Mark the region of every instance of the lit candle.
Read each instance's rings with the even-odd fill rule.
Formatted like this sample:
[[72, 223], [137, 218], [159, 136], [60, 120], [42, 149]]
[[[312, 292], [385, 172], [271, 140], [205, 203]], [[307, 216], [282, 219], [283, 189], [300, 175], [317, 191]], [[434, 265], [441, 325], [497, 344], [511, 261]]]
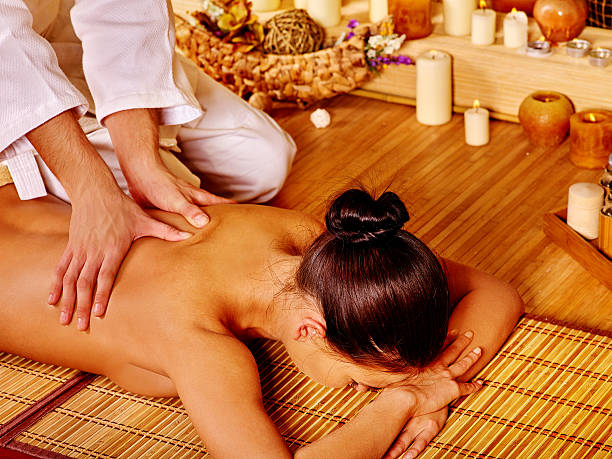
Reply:
[[472, 19], [472, 13], [476, 8], [476, 0], [443, 0], [443, 7], [444, 27], [447, 35], [456, 36], [462, 36], [469, 35], [471, 31]]
[[488, 110], [481, 108], [478, 100], [475, 100], [472, 108], [466, 111], [464, 115], [465, 141], [467, 145], [476, 146], [480, 146], [488, 144], [490, 139], [489, 134], [489, 114]]
[[591, 44], [589, 41], [581, 39], [574, 39], [566, 44], [566, 54], [571, 57], [575, 57], [578, 58], [583, 57], [589, 52], [591, 48]]
[[494, 10], [486, 8], [486, 0], [480, 0], [480, 8], [472, 12], [471, 40], [474, 45], [489, 45], [493, 43], [495, 39], [496, 23], [496, 14]]
[[451, 119], [452, 111], [451, 68], [451, 59], [450, 55], [442, 51], [430, 50], [418, 56], [416, 63], [417, 85], [417, 95], [416, 99], [417, 105], [416, 111], [417, 119], [420, 123], [427, 125], [439, 125], [447, 123]]
[[527, 55], [533, 57], [546, 57], [550, 56], [552, 52], [550, 42], [546, 41], [544, 36], [538, 40], [529, 42], [527, 46]]
[[584, 168], [595, 169], [604, 168], [608, 161], [608, 157], [612, 149], [612, 111], [602, 110], [593, 110], [589, 111], [584, 111], [573, 114], [570, 119], [570, 159], [576, 166]]
[[528, 21], [527, 16], [523, 11], [518, 12], [514, 7], [512, 11], [505, 16], [503, 24], [504, 46], [511, 48], [518, 48], [525, 47], [527, 43], [527, 35]]
[[604, 195], [604, 189], [593, 183], [575, 183], [569, 189], [567, 219], [567, 224], [577, 232], [588, 239], [594, 239], [598, 237], [599, 223], [599, 213], [603, 203]]
[[280, 8], [280, 0], [251, 0], [252, 4], [252, 9], [255, 11], [271, 11], [276, 10]]
[[294, 0], [294, 7], [300, 9], [307, 9], [308, 4], [308, 0]]
[[594, 66], [603, 68], [608, 66], [612, 57], [612, 50], [604, 48], [597, 48], [594, 50], [590, 51], [589, 56], [589, 63]]
[[324, 27], [332, 27], [339, 24], [341, 19], [341, 0], [308, 0], [307, 9], [308, 13], [314, 20]]
[[388, 0], [369, 0], [369, 15], [371, 23], [377, 23], [381, 21], [388, 16]]

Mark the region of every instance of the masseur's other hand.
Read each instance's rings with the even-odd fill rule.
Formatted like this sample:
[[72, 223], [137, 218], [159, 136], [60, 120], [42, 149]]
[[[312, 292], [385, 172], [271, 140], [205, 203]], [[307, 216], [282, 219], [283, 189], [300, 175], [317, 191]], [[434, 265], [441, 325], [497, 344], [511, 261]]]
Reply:
[[139, 165], [137, 160], [123, 166], [131, 195], [137, 203], [144, 207], [152, 207], [181, 215], [193, 226], [201, 229], [209, 220], [208, 216], [198, 207], [217, 204], [235, 203], [234, 201], [214, 195], [204, 190], [197, 188], [172, 174], [160, 160], [148, 165]]
[[476, 382], [458, 382], [458, 378], [467, 373], [481, 356], [481, 348], [475, 348], [464, 357], [458, 358], [471, 342], [473, 337], [473, 332], [468, 332], [457, 337], [442, 353], [438, 359], [417, 375], [407, 380], [406, 385], [389, 390], [406, 390], [412, 397], [415, 408], [413, 415], [417, 416], [438, 411], [454, 400], [462, 396], [468, 395], [480, 389], [482, 383]]
[[49, 300], [49, 304], [56, 304], [62, 296], [60, 322], [65, 325], [70, 323], [73, 317], [75, 303], [78, 330], [87, 330], [89, 323], [94, 287], [96, 287], [93, 312], [97, 316], [101, 316], [105, 313], [112, 287], [122, 262], [134, 240], [147, 235], [170, 241], [179, 241], [191, 237], [190, 233], [182, 232], [150, 217], [131, 199], [122, 193], [116, 185], [103, 187], [91, 187], [73, 197], [68, 246], [57, 266]]
[[158, 113], [154, 109], [133, 109], [116, 112], [106, 117], [104, 121], [108, 129], [122, 170], [126, 178], [130, 193], [138, 204], [144, 207], [152, 207], [181, 215], [193, 226], [200, 228], [208, 222], [208, 216], [197, 206], [202, 206], [234, 202], [228, 199], [219, 197], [191, 185], [173, 175], [163, 163], [159, 155]]

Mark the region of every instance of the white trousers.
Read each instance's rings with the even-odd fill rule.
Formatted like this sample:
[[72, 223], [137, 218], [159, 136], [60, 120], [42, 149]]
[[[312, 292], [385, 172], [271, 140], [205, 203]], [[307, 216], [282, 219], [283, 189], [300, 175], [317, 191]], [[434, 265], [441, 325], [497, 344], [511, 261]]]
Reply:
[[[240, 202], [265, 202], [273, 198], [282, 187], [290, 170], [296, 150], [295, 142], [271, 117], [257, 109], [202, 72], [199, 73], [195, 96], [207, 112], [201, 119], [179, 128], [177, 138], [181, 153], [175, 154], [191, 171], [201, 179], [201, 187], [209, 192], [231, 198]], [[123, 191], [128, 194], [127, 183], [119, 164], [107, 129], [99, 128], [86, 135], [108, 166]], [[70, 202], [63, 186], [43, 162], [39, 161], [42, 176], [48, 192], [65, 201]]]

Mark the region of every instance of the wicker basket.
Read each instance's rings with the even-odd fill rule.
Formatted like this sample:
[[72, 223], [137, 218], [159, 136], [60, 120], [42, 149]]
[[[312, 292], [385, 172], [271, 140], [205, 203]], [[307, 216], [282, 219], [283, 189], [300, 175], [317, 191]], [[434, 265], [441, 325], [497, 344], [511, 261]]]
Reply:
[[587, 0], [588, 6], [588, 12], [587, 25], [607, 29], [612, 29], [612, 0]]
[[377, 26], [362, 25], [354, 29], [355, 35], [349, 40], [313, 53], [298, 55], [286, 55], [268, 54], [255, 50], [245, 53], [237, 51], [235, 45], [224, 42], [201, 25], [176, 15], [176, 36], [178, 49], [213, 78], [223, 84], [258, 108], [268, 110], [288, 102], [304, 107], [316, 101], [328, 98], [351, 91], [369, 80], [372, 75], [366, 64], [364, 50], [366, 39], [372, 34], [377, 32]]

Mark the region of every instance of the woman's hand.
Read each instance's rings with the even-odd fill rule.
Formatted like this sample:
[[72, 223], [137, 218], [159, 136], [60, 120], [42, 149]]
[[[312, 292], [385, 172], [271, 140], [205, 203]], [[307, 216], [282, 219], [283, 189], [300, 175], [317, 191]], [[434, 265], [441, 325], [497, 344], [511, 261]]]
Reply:
[[420, 373], [408, 379], [405, 384], [389, 390], [399, 390], [406, 391], [412, 398], [414, 408], [413, 416], [417, 416], [438, 411], [457, 398], [476, 392], [481, 386], [481, 382], [460, 382], [456, 380], [469, 371], [478, 360], [483, 352], [477, 347], [460, 360], [459, 357], [472, 341], [473, 332], [469, 331], [457, 337], [442, 353], [439, 358]]
[[448, 407], [444, 408], [436, 412], [411, 418], [400, 433], [386, 453], [383, 459], [395, 459], [404, 454], [403, 459], [414, 459], [421, 453], [429, 443], [440, 431], [444, 425], [448, 415]]

